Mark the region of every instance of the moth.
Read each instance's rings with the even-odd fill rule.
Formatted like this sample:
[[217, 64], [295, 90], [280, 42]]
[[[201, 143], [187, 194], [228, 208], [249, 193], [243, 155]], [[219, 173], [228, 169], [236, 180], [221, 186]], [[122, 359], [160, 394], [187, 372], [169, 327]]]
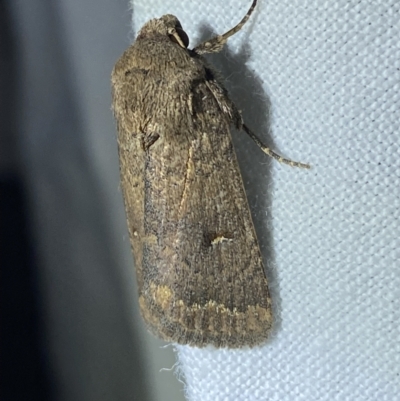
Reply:
[[283, 158], [264, 145], [244, 123], [240, 114], [214, 70], [202, 55], [220, 51], [230, 37], [241, 29], [254, 10], [258, 0], [254, 0], [249, 10], [240, 23], [224, 34], [216, 36], [192, 49], [188, 48], [189, 40], [178, 19], [170, 14], [149, 21], [140, 30], [134, 43], [127, 49], [116, 63], [112, 72], [112, 93], [114, 114], [117, 124], [121, 182], [131, 243], [137, 272], [141, 313], [149, 330], [164, 340], [201, 347], [208, 345], [235, 348], [260, 344], [268, 338], [272, 324], [271, 301], [260, 251], [230, 133], [231, 126], [244, 130], [266, 154], [286, 164], [308, 168], [308, 165]]

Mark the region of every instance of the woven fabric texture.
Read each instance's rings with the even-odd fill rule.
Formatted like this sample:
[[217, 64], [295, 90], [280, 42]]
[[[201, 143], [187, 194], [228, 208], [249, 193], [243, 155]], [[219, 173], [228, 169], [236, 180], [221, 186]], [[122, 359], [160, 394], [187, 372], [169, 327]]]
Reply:
[[[397, 400], [400, 393], [400, 238], [399, 227], [400, 193], [399, 182], [400, 160], [399, 144], [400, 98], [400, 3], [396, 0], [345, 0], [323, 1], [260, 0], [255, 13], [245, 28], [231, 39], [222, 54], [211, 58], [227, 79], [226, 85], [249, 126], [269, 144], [287, 157], [312, 164], [310, 171], [291, 168], [271, 161], [242, 133], [234, 133], [234, 139], [270, 283], [276, 322], [271, 340], [262, 347], [246, 350], [197, 349], [185, 346], [177, 346], [181, 372], [185, 378], [187, 398], [192, 401], [247, 400], [306, 401], [354, 401]], [[215, 33], [223, 33], [240, 20], [251, 3], [246, 0], [229, 0], [222, 2], [159, 0], [133, 0], [133, 26], [135, 31], [147, 20], [168, 13], [176, 14], [191, 39], [191, 46]]]

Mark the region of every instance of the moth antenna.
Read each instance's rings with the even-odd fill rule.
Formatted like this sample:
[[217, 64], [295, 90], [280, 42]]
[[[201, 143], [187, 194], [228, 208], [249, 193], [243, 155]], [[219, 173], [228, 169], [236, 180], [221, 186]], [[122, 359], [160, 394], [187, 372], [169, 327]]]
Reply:
[[253, 12], [257, 4], [257, 0], [253, 0], [253, 1], [247, 13], [238, 24], [223, 35], [218, 35], [202, 43], [194, 48], [193, 51], [197, 53], [197, 54], [214, 53], [221, 51], [226, 42], [227, 42], [228, 38], [232, 36], [239, 31], [248, 20]]
[[283, 157], [264, 144], [244, 123], [243, 126], [242, 126], [244, 130], [250, 137], [260, 148], [263, 152], [272, 158], [275, 159], [281, 163], [289, 165], [293, 167], [297, 167], [302, 168], [309, 169], [312, 167], [308, 164], [299, 162], [288, 159]]

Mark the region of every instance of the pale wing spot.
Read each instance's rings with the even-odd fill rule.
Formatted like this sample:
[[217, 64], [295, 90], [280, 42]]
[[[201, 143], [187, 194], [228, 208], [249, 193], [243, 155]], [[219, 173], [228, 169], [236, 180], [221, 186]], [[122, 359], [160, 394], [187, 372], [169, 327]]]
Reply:
[[220, 244], [226, 242], [232, 242], [233, 240], [234, 239], [223, 237], [225, 236], [218, 236], [211, 241], [211, 245], [215, 245]]
[[158, 304], [161, 308], [165, 310], [170, 306], [173, 295], [172, 291], [169, 287], [165, 286], [158, 286], [152, 283], [150, 286], [150, 288], [152, 292], [152, 296], [156, 304]]

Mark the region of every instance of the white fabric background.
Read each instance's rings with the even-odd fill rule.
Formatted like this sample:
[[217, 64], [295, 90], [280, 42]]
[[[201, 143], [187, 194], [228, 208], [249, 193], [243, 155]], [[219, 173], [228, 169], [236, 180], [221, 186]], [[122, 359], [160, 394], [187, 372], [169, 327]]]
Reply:
[[[276, 318], [275, 330], [270, 341], [261, 348], [236, 351], [177, 347], [188, 398], [192, 401], [243, 400], [328, 400], [396, 400], [400, 391], [400, 344], [399, 205], [399, 171], [400, 3], [395, 0], [366, 1], [352, 0], [321, 1], [260, 0], [257, 9], [245, 29], [232, 38], [223, 54], [213, 59], [227, 78], [227, 86], [249, 126], [277, 150], [293, 159], [311, 163], [312, 171], [298, 170], [269, 161], [243, 133], [235, 135], [235, 142], [270, 280]], [[135, 31], [147, 20], [168, 13], [177, 15], [194, 45], [214, 32], [224, 33], [243, 17], [251, 0], [227, 0], [223, 2], [160, 0], [133, 0], [133, 26]]]

